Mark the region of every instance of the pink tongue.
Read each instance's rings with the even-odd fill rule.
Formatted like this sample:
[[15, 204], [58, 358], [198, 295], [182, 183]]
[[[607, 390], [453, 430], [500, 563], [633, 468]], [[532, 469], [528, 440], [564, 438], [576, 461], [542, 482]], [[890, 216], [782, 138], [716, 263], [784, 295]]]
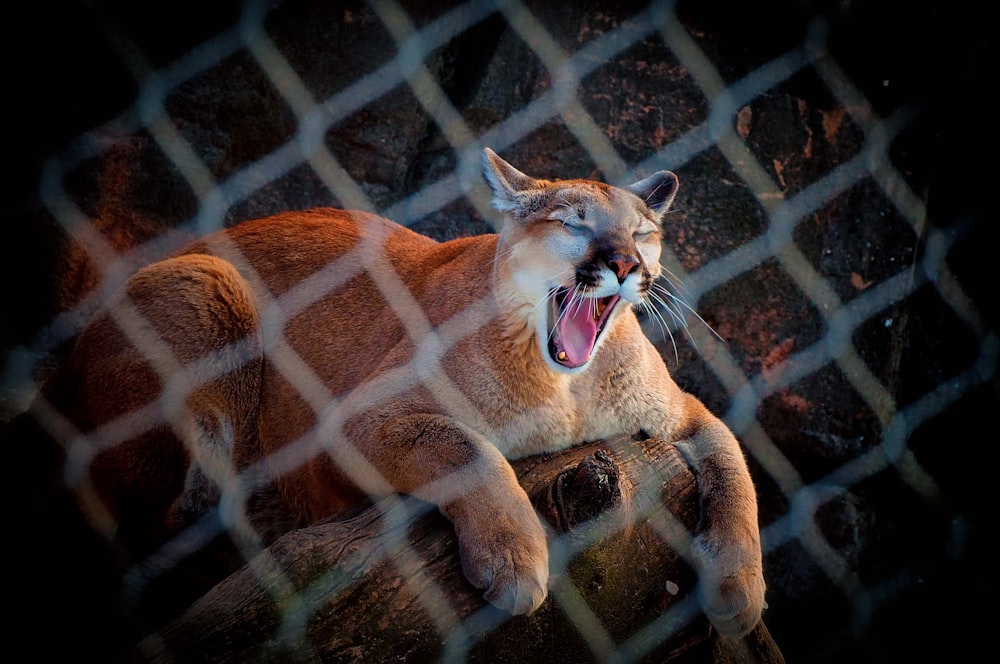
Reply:
[[593, 319], [589, 302], [578, 307], [574, 305], [565, 311], [559, 322], [559, 331], [563, 349], [567, 356], [568, 363], [577, 366], [587, 361], [595, 343], [597, 332], [597, 327]]

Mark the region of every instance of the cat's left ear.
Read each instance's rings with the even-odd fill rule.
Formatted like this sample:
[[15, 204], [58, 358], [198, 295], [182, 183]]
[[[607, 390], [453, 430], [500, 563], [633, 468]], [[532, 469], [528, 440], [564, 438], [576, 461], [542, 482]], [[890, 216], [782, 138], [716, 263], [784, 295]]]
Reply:
[[536, 193], [539, 188], [539, 184], [537, 180], [523, 173], [504, 160], [488, 147], [483, 149], [483, 174], [494, 194], [492, 202], [496, 209], [503, 212], [518, 212], [525, 207], [530, 198], [532, 193]]
[[644, 201], [649, 208], [661, 218], [671, 206], [679, 186], [679, 181], [676, 175], [671, 171], [663, 170], [657, 172], [650, 176], [623, 188], [632, 193]]

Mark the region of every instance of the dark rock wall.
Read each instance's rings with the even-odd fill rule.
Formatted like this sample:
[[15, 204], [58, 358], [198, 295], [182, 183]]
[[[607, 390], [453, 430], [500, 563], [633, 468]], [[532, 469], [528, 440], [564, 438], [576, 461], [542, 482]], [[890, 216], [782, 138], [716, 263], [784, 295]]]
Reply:
[[[678, 381], [728, 420], [745, 443], [759, 490], [769, 584], [768, 625], [790, 661], [893, 661], [939, 649], [967, 652], [984, 622], [968, 606], [984, 585], [991, 417], [997, 404], [993, 225], [981, 206], [992, 125], [985, 122], [985, 58], [995, 44], [981, 17], [958, 2], [916, 10], [905, 3], [715, 2], [644, 3], [529, 3], [499, 13], [482, 3], [412, 2], [374, 7], [358, 2], [175, 2], [58, 2], [26, 9], [15, 26], [26, 37], [6, 61], [15, 71], [8, 129], [14, 140], [3, 282], [6, 287], [4, 416], [17, 409], [38, 354], [58, 353], [67, 329], [53, 323], [121, 276], [85, 245], [95, 229], [127, 270], [202, 232], [290, 208], [364, 204], [439, 239], [492, 231], [473, 142], [487, 143], [524, 171], [544, 177], [591, 177], [619, 183], [657, 167], [677, 171], [682, 185], [664, 237], [671, 269], [693, 277], [693, 295], [701, 318], [659, 344]], [[570, 55], [578, 81], [549, 68]], [[883, 137], [877, 119], [892, 125], [885, 150], [868, 150]], [[399, 65], [410, 83], [387, 84]], [[395, 60], [402, 47], [422, 56]]]

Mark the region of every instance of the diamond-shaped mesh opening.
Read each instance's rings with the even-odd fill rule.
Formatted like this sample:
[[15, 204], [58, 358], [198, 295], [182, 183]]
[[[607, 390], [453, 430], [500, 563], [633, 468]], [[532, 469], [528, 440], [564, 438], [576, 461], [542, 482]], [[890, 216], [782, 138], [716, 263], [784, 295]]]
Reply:
[[[979, 355], [979, 348], [974, 334], [942, 299], [932, 286], [922, 286], [906, 302], [879, 312], [860, 326], [854, 334], [859, 352], [871, 369], [891, 391], [900, 407], [909, 405], [939, 385], [945, 385], [975, 363]], [[919, 330], [919, 334], [911, 334], [912, 330]]]
[[922, 255], [921, 248], [911, 226], [885, 196], [883, 191], [872, 180], [865, 178], [799, 223], [795, 230], [795, 241], [820, 275], [826, 279], [841, 300], [849, 301], [874, 284], [880, 283], [910, 268]]
[[[699, 154], [675, 171], [680, 181], [680, 186], [674, 206], [664, 219], [664, 243], [676, 253], [685, 270], [692, 271], [733, 250], [734, 246], [728, 242], [723, 246], [722, 237], [730, 238], [732, 242], [744, 244], [760, 236], [767, 229], [767, 219], [765, 211], [753, 194], [740, 184], [739, 177], [721, 153], [713, 148]], [[705, 178], [710, 175], [716, 181], [720, 180], [732, 189], [732, 195], [722, 199], [709, 193]]]
[[[774, 262], [766, 262], [707, 294], [698, 306], [702, 316], [721, 338], [728, 340], [727, 347], [745, 373], [752, 374], [771, 369], [805, 347], [819, 339], [824, 327], [822, 320], [809, 300]], [[728, 293], [728, 289], [738, 289], [742, 296], [737, 298]]]
[[[601, 64], [583, 80], [584, 88], [587, 92], [580, 100], [586, 110], [606, 135], [617, 153], [629, 164], [635, 163], [680, 137], [685, 128], [703, 121], [709, 109], [700, 95], [691, 93], [697, 89], [684, 67], [674, 59], [664, 59], [662, 40], [654, 33], [637, 44]], [[684, 123], [675, 122], [678, 116], [686, 118]]]
[[[168, 93], [163, 101], [163, 108], [179, 134], [175, 141], [182, 150], [184, 142], [191, 147], [196, 157], [216, 180], [223, 180], [293, 139], [298, 128], [296, 120], [280, 91], [271, 84], [266, 75], [247, 51], [242, 50], [222, 62], [221, 68], [214, 68], [182, 83]], [[228, 70], [240, 71], [240, 79], [234, 79]], [[249, 118], [258, 119], [260, 124], [247, 122]], [[151, 119], [155, 131], [158, 120]], [[152, 108], [149, 113], [157, 114], [157, 109]]]
[[736, 131], [745, 138], [747, 146], [777, 185], [784, 197], [789, 198], [805, 189], [831, 170], [858, 156], [865, 140], [862, 130], [832, 92], [828, 89], [815, 69], [810, 67], [802, 70], [739, 109], [736, 119]]
[[788, 458], [805, 482], [818, 481], [844, 464], [878, 446], [882, 430], [876, 416], [834, 365], [828, 365], [798, 382], [775, 392], [761, 401], [757, 414], [757, 418], [774, 443]]

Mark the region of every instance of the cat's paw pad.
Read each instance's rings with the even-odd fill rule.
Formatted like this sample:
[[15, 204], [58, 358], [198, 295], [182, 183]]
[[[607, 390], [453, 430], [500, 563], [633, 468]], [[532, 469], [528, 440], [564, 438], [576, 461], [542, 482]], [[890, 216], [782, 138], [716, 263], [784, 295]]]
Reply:
[[721, 635], [734, 638], [744, 636], [759, 622], [765, 606], [765, 588], [758, 545], [754, 543], [713, 546], [700, 536], [695, 541], [694, 553], [699, 575], [699, 597], [703, 611]]
[[746, 634], [759, 622], [764, 608], [763, 591], [763, 580], [751, 575], [741, 575], [737, 574], [723, 579], [715, 584], [700, 583], [700, 598], [703, 611], [720, 634], [727, 637], [740, 637]]
[[468, 580], [476, 587], [484, 590], [484, 598], [492, 604], [515, 615], [530, 614], [540, 606], [546, 597], [549, 571], [547, 546], [543, 532], [536, 519], [534, 524], [517, 533], [492, 531], [476, 538], [460, 538], [460, 548], [463, 570]]
[[523, 568], [502, 566], [494, 570], [489, 583], [482, 586], [486, 588], [484, 598], [492, 604], [515, 615], [530, 614], [538, 608], [547, 596], [547, 588], [548, 570], [546, 561], [544, 568], [540, 565], [530, 566]]

